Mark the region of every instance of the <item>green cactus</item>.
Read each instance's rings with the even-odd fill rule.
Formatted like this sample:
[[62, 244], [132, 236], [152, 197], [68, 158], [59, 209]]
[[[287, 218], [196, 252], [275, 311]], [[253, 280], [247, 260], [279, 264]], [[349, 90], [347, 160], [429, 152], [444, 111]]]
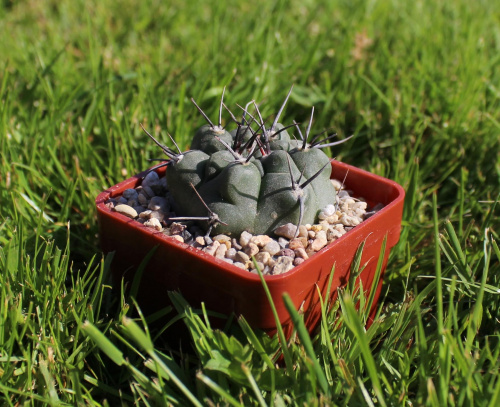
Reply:
[[[166, 171], [167, 183], [175, 202], [174, 210], [179, 217], [170, 220], [196, 220], [210, 234], [226, 234], [236, 236], [245, 231], [255, 234], [272, 234], [277, 227], [287, 223], [299, 224], [316, 223], [319, 211], [335, 201], [335, 190], [330, 181], [330, 159], [320, 148], [336, 145], [346, 140], [329, 142], [336, 134], [319, 139], [319, 135], [308, 141], [314, 112], [314, 107], [304, 136], [296, 122], [286, 128], [279, 122], [279, 118], [291, 93], [291, 88], [271, 127], [267, 128], [258, 108], [254, 103], [257, 118], [249, 113], [250, 102], [243, 110], [242, 120], [238, 121], [224, 104], [222, 95], [219, 111], [219, 125], [214, 125], [192, 98], [195, 105], [208, 122], [196, 132], [189, 151], [177, 153], [161, 144], [152, 136], [146, 132], [162, 149], [169, 158]], [[237, 127], [229, 133], [221, 124], [223, 107], [227, 109]], [[287, 130], [295, 126], [300, 136], [300, 140], [292, 139]]]

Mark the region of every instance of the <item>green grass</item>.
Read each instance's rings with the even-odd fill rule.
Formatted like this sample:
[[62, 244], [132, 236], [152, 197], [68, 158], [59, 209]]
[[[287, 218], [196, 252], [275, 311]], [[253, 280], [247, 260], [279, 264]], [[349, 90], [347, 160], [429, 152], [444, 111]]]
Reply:
[[[500, 402], [500, 252], [499, 247], [500, 141], [500, 15], [495, 1], [256, 1], [248, 3], [211, 1], [169, 2], [153, 1], [4, 1], [0, 5], [0, 252], [0, 391], [3, 405], [304, 405], [458, 405], [497, 406]], [[192, 339], [176, 347], [163, 339], [176, 334], [176, 325], [167, 326], [160, 337], [120, 287], [110, 287], [109, 258], [99, 251], [94, 198], [102, 190], [148, 167], [148, 158], [160, 155], [138, 126], [141, 121], [165, 140], [167, 130], [185, 148], [192, 132], [203, 121], [189, 101], [192, 96], [214, 118], [218, 100], [225, 85], [228, 106], [254, 98], [265, 102], [263, 115], [274, 114], [292, 83], [296, 85], [285, 118], [306, 121], [311, 105], [316, 107], [315, 129], [333, 128], [343, 137], [354, 134], [353, 140], [330, 152], [334, 157], [400, 182], [407, 191], [401, 241], [392, 251], [385, 278], [385, 299], [371, 328], [364, 330], [365, 312], [354, 304], [371, 300], [347, 289], [336, 304], [324, 304], [321, 325], [313, 335], [305, 333], [300, 316], [287, 302], [298, 333], [287, 346], [251, 329], [241, 317], [225, 332], [211, 329], [204, 310], [192, 310], [178, 294], [170, 294], [174, 305], [166, 317], [184, 322]], [[274, 363], [280, 354], [285, 355], [281, 366]]]

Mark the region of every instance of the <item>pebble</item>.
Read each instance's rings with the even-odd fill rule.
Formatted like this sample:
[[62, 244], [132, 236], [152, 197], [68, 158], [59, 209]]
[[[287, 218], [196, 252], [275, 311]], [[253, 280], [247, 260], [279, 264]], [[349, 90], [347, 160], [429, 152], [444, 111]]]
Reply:
[[294, 250], [288, 248], [286, 249], [282, 249], [279, 254], [281, 256], [289, 257], [293, 259], [295, 257], [295, 253]]
[[345, 226], [355, 226], [359, 224], [360, 222], [360, 221], [357, 217], [346, 215], [348, 214], [343, 214], [340, 219], [339, 221]]
[[331, 180], [337, 191], [336, 201], [324, 207], [318, 214], [319, 223], [300, 225], [296, 238], [297, 225], [290, 223], [280, 226], [274, 230], [277, 240], [267, 235], [254, 235], [245, 231], [239, 236], [231, 236], [220, 234], [213, 237], [205, 236], [205, 231], [196, 225], [188, 226], [184, 223], [174, 222], [168, 227], [164, 227], [164, 221], [168, 222], [168, 218], [178, 216], [170, 210], [175, 205], [172, 195], [168, 193], [168, 187], [165, 177], [159, 178], [156, 172], [150, 172], [138, 188], [125, 190], [121, 196], [109, 199], [106, 203], [107, 207], [138, 221], [146, 226], [162, 232], [174, 239], [200, 249], [209, 254], [250, 272], [257, 273], [251, 257], [254, 256], [258, 266], [264, 274], [273, 275], [283, 274], [305, 261], [328, 244], [339, 238], [357, 225], [384, 207], [379, 204], [367, 211], [368, 204], [362, 200], [351, 198], [350, 191], [343, 189], [341, 181]]
[[214, 241], [218, 241], [221, 243], [225, 243], [229, 242], [229, 246], [231, 243], [231, 239], [229, 236], [222, 234], [218, 234], [220, 235], [217, 235], [212, 238]]
[[278, 236], [284, 237], [288, 239], [291, 239], [295, 237], [296, 229], [297, 231], [297, 226], [291, 223], [287, 223], [287, 224], [280, 226], [274, 230], [274, 233]]
[[255, 258], [257, 262], [261, 262], [262, 264], [267, 265], [268, 264], [271, 257], [270, 253], [264, 251], [257, 253], [255, 256]]
[[247, 254], [241, 251], [237, 251], [235, 256], [234, 259], [237, 262], [243, 263], [244, 264], [248, 262], [249, 262], [250, 258]]
[[342, 184], [339, 180], [335, 179], [331, 179], [331, 182], [332, 184], [336, 190], [337, 191], [338, 191], [342, 188]]
[[303, 247], [307, 247], [308, 243], [308, 238], [306, 237], [300, 237], [298, 238], [302, 243]]
[[[226, 245], [223, 243], [219, 243], [220, 245], [217, 249], [215, 253], [215, 257], [218, 258], [222, 259], [225, 258], [225, 255], [228, 249]], [[219, 241], [214, 241], [213, 245], [214, 244]]]
[[203, 249], [206, 253], [211, 255], [214, 256], [217, 250], [220, 246], [221, 244], [217, 241], [213, 241], [212, 244], [211, 244]]
[[349, 195], [348, 191], [341, 189], [343, 190], [341, 190], [337, 193], [337, 197], [340, 199], [349, 197]]
[[132, 198], [127, 201], [127, 205], [131, 206], [132, 207], [138, 206], [138, 202], [136, 198]]
[[289, 257], [285, 256], [280, 256], [276, 261], [276, 262], [274, 266], [272, 274], [274, 275], [278, 275], [283, 274], [287, 272], [293, 268], [293, 259]]
[[243, 247], [247, 246], [250, 242], [250, 241], [253, 236], [249, 232], [245, 231], [243, 231], [240, 236], [239, 240], [239, 244]]
[[295, 258], [297, 258], [298, 257], [303, 259], [304, 260], [308, 259], [309, 257], [305, 249], [303, 248], [299, 248], [294, 250]]
[[138, 197], [138, 193], [135, 189], [129, 188], [131, 189], [126, 189], [122, 194], [122, 196], [128, 200], [132, 199], [132, 198], [136, 199]]
[[253, 236], [250, 240], [250, 243], [254, 243], [256, 245], [260, 247], [264, 247], [267, 244], [273, 240], [270, 236], [266, 235], [255, 235], [257, 236]]
[[326, 246], [328, 242], [326, 234], [326, 232], [322, 230], [318, 232], [317, 232], [315, 238], [311, 244], [310, 243], [310, 248], [311, 250], [316, 252], [320, 250], [325, 246]]
[[289, 240], [286, 239], [282, 237], [279, 237], [278, 239], [278, 243], [281, 248], [285, 248], [288, 247]]
[[170, 226], [170, 231], [172, 235], [180, 234], [182, 231], [186, 229], [186, 226], [183, 224], [177, 222], [173, 222]]
[[329, 241], [336, 240], [336, 239], [341, 237], [342, 235], [338, 230], [334, 229], [329, 229], [327, 232], [327, 240]]
[[246, 265], [240, 262], [234, 262], [233, 265], [240, 268], [245, 269], [246, 269]]
[[150, 210], [145, 210], [139, 214], [139, 217], [142, 218], [149, 219], [150, 215], [152, 211]]
[[272, 240], [264, 246], [262, 250], [265, 252], [267, 252], [272, 256], [277, 254], [281, 249], [282, 248], [279, 243], [274, 240]]
[[115, 211], [133, 219], [137, 217], [138, 215], [137, 211], [133, 208], [125, 204], [119, 204], [114, 207]]
[[[217, 236], [216, 236], [211, 240], [216, 241], [217, 241], [222, 245], [226, 247], [226, 249], [232, 248], [231, 247], [231, 243], [230, 239], [224, 239], [220, 238]], [[207, 240], [205, 235], [204, 238], [206, 240]]]
[[249, 242], [244, 249], [244, 252], [249, 256], [255, 256], [258, 252], [259, 254], [259, 247], [255, 244], [251, 242]]
[[304, 244], [303, 243], [300, 239], [296, 238], [291, 240], [290, 239], [289, 245], [289, 249], [296, 250], [294, 249], [304, 248]]
[[146, 187], [150, 187], [153, 185], [158, 185], [159, 183], [159, 178], [158, 174], [155, 171], [149, 172], [143, 180], [141, 184], [144, 190]]
[[298, 237], [307, 237], [308, 230], [307, 229], [305, 226], [306, 225], [300, 225], [299, 228], [299, 232]]
[[235, 248], [231, 248], [227, 250], [225, 254], [225, 257], [228, 259], [234, 260], [236, 256], [237, 250]]
[[144, 186], [143, 188], [143, 192], [148, 199], [152, 198], [152, 197], [156, 196], [156, 195], [152, 188], [148, 186]]
[[183, 240], [182, 236], [178, 235], [175, 235], [171, 236], [173, 239], [178, 241], [182, 243], [184, 243], [184, 238]]
[[300, 257], [296, 257], [293, 261], [293, 265], [296, 266], [297, 266], [305, 261], [306, 260]]
[[259, 270], [261, 270], [261, 272], [264, 270], [265, 267], [265, 265], [262, 263], [261, 262], [256, 262], [257, 267], [255, 267], [255, 265], [252, 263], [252, 265], [251, 265], [251, 270], [249, 271], [257, 273], [257, 267], [259, 268]]
[[155, 230], [160, 231], [162, 230], [162, 226], [159, 220], [155, 218], [150, 218], [144, 222], [144, 226], [146, 226], [155, 229]]
[[231, 240], [232, 246], [233, 247], [237, 250], [241, 250], [242, 248], [242, 247], [239, 243], [238, 239], [234, 238]]

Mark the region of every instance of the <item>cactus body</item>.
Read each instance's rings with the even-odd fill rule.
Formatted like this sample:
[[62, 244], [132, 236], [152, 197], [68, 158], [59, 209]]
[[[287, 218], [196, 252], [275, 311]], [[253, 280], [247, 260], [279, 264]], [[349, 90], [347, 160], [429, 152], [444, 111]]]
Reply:
[[210, 231], [212, 235], [221, 233], [236, 236], [245, 231], [255, 234], [272, 234], [277, 227], [287, 223], [315, 224], [319, 212], [327, 205], [335, 202], [335, 190], [330, 180], [331, 167], [329, 157], [319, 148], [310, 148], [307, 138], [301, 142], [291, 138], [288, 131], [276, 120], [271, 129], [266, 129], [263, 122], [259, 128], [263, 133], [257, 135], [250, 125], [240, 123], [237, 129], [228, 132], [219, 125], [204, 125], [195, 133], [190, 150], [171, 159], [166, 174], [169, 189], [175, 201], [174, 210], [179, 217], [207, 217], [208, 212], [216, 214], [222, 223], [210, 224], [209, 220], [199, 222], [201, 226]]

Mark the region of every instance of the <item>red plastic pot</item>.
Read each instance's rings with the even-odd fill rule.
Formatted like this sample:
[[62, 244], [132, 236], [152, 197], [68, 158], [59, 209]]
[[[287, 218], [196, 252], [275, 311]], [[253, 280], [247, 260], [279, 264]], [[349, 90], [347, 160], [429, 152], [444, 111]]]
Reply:
[[[119, 196], [126, 188], [134, 188], [141, 184], [141, 173], [102, 192], [96, 200], [102, 250], [106, 253], [116, 251], [111, 267], [115, 278], [131, 281], [138, 266], [147, 254], [157, 246], [143, 273], [138, 295], [138, 301], [144, 311], [152, 312], [170, 304], [167, 291], [178, 290], [195, 308], [204, 302], [208, 310], [229, 314], [243, 315], [252, 327], [262, 329], [272, 335], [276, 332], [276, 323], [262, 285], [258, 275], [245, 271], [143, 225], [107, 208], [105, 202], [111, 197]], [[332, 178], [343, 180], [345, 176], [345, 189], [353, 191], [354, 195], [366, 199], [369, 205], [383, 204], [384, 208], [292, 270], [285, 274], [265, 277], [281, 322], [288, 335], [292, 330], [290, 318], [282, 300], [282, 294], [287, 291], [297, 308], [303, 310], [307, 328], [311, 331], [319, 321], [320, 311], [318, 288], [325, 297], [329, 276], [334, 264], [335, 270], [331, 292], [332, 297], [336, 296], [337, 289], [347, 283], [353, 258], [361, 242], [365, 242], [361, 263], [366, 265], [358, 279], [366, 291], [372, 289], [372, 284], [383, 240], [387, 235], [387, 242], [380, 282], [374, 287], [375, 293], [371, 315], [374, 315], [381, 288], [382, 280], [390, 250], [399, 241], [404, 197], [404, 189], [395, 182], [343, 163], [332, 160]], [[165, 168], [158, 171], [160, 176], [164, 174]]]

